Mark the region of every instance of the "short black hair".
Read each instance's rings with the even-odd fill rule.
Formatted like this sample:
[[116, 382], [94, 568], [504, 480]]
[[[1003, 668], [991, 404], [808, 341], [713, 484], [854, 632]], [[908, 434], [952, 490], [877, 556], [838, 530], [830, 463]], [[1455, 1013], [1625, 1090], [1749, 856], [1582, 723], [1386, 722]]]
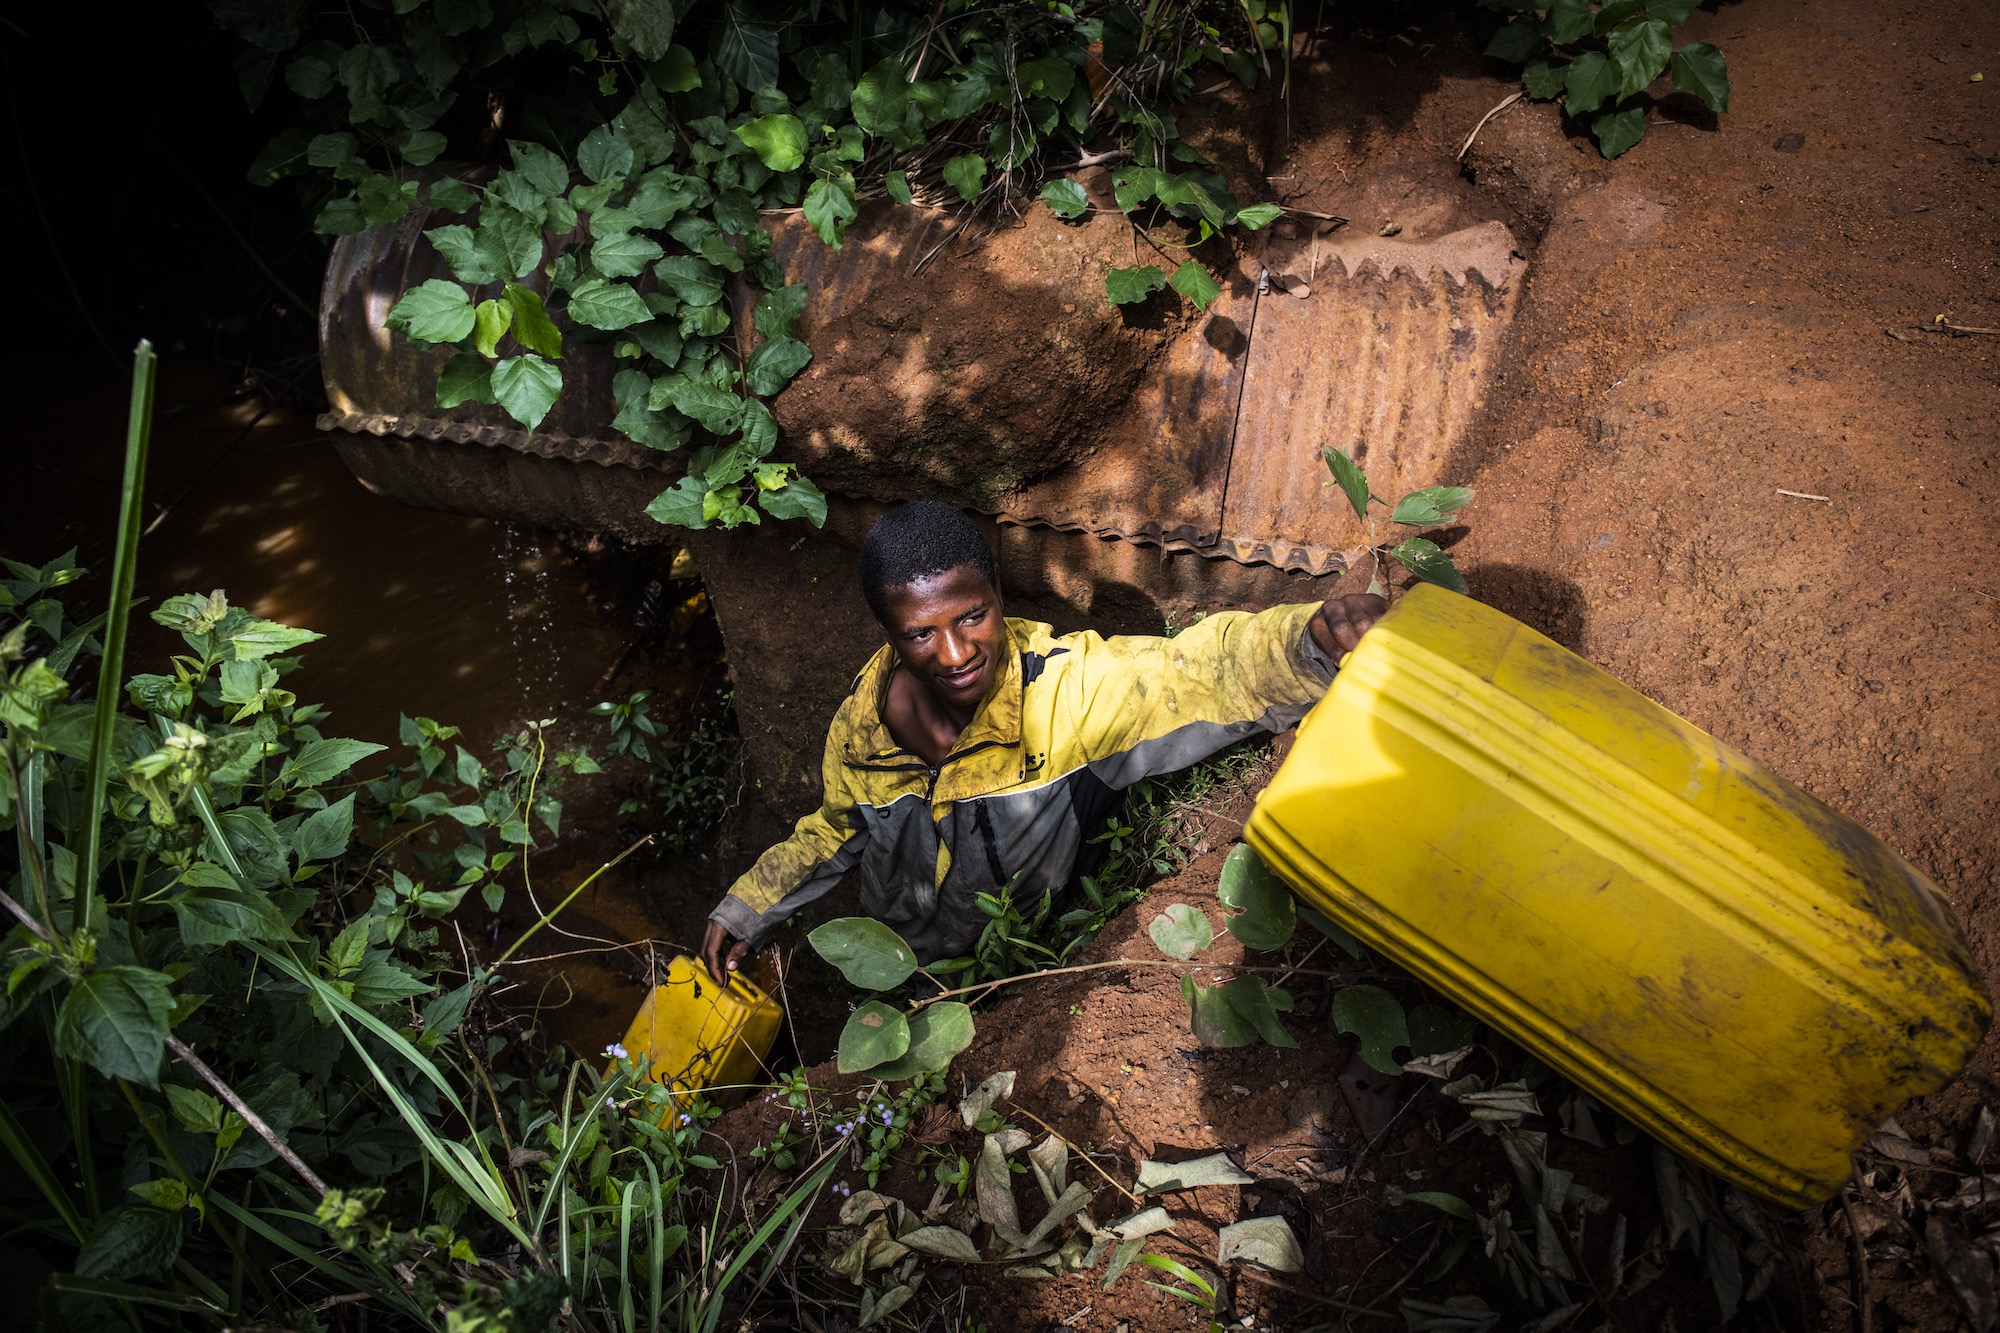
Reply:
[[969, 565], [997, 588], [997, 565], [978, 527], [958, 509], [936, 500], [909, 501], [887, 512], [873, 524], [863, 542], [860, 558], [860, 574], [864, 595], [877, 619], [886, 624], [888, 589], [907, 586], [921, 579]]

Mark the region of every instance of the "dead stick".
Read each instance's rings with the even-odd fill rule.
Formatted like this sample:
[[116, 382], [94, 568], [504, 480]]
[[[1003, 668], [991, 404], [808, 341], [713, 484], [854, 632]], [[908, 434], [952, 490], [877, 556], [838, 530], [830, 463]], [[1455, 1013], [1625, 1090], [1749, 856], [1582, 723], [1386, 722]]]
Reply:
[[1348, 1302], [1319, 1294], [1280, 1280], [1255, 1268], [1245, 1266], [1239, 1269], [1239, 1274], [1303, 1299], [1337, 1309], [1349, 1314], [1384, 1319], [1394, 1320], [1397, 1316], [1381, 1310]]
[[322, 1197], [327, 1193], [328, 1187], [317, 1175], [262, 1118], [249, 1108], [242, 1098], [184, 1043], [170, 1034], [166, 1039], [167, 1047], [216, 1092], [224, 1102], [288, 1164], [299, 1176]]
[[1864, 1241], [1859, 1230], [1852, 1206], [1852, 1189], [1842, 1194], [1842, 1207], [1850, 1232], [1850, 1253], [1856, 1309], [1855, 1326], [1857, 1333], [1872, 1333], [1872, 1316], [1869, 1275]]

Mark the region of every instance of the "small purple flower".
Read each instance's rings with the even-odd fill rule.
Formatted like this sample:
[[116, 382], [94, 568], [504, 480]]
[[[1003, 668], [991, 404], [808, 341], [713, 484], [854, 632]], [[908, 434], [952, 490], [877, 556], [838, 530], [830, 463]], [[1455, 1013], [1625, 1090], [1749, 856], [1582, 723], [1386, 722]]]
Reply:
[[851, 1195], [851, 1189], [845, 1181], [835, 1183], [830, 1189], [830, 1193], [838, 1194], [843, 1197], [847, 1197]]
[[888, 1108], [883, 1108], [882, 1113], [883, 1125], [889, 1125], [893, 1123], [894, 1116], [892, 1110]]
[[622, 1045], [614, 1042], [606, 1047], [603, 1053], [606, 1058], [621, 1060], [628, 1058], [628, 1053]]

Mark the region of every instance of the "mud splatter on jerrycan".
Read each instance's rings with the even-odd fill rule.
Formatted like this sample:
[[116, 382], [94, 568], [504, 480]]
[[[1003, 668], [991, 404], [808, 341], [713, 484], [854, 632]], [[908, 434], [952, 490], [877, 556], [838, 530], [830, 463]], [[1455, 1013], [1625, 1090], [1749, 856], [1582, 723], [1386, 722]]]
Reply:
[[1992, 1016], [1985, 990], [1941, 895], [1920, 872], [1858, 825], [1509, 616], [1427, 584], [1406, 595], [1348, 659], [1250, 819], [1247, 840], [1302, 897], [1685, 1156], [1762, 1197], [1800, 1208], [1829, 1197], [1850, 1174], [1850, 1155], [1905, 1099], [1937, 1090], [1966, 1063]]
[[725, 1106], [741, 1099], [743, 1085], [765, 1082], [763, 1063], [775, 1043], [782, 1015], [778, 1002], [746, 974], [733, 974], [727, 987], [717, 987], [704, 968], [685, 954], [672, 959], [665, 982], [654, 987], [634, 1018], [621, 1044], [631, 1058], [648, 1057], [648, 1077], [678, 1095], [717, 1089], [709, 1098]]

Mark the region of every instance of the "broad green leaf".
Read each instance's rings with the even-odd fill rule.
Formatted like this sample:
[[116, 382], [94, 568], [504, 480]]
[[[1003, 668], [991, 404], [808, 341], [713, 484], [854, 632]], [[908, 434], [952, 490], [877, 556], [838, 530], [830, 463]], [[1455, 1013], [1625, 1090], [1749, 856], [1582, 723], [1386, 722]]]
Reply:
[[1230, 851], [1219, 876], [1218, 898], [1225, 908], [1234, 909], [1234, 915], [1225, 915], [1225, 927], [1248, 948], [1267, 951], [1281, 949], [1291, 940], [1295, 927], [1294, 896], [1248, 844], [1240, 844]]
[[1349, 501], [1357, 517], [1364, 519], [1371, 494], [1365, 475], [1362, 470], [1343, 449], [1328, 445], [1323, 451], [1323, 456], [1335, 480]]
[[718, 303], [722, 298], [723, 280], [721, 272], [705, 259], [694, 255], [674, 255], [661, 259], [655, 266], [655, 272], [661, 284], [673, 292], [677, 298], [689, 306], [706, 307]]
[[793, 476], [783, 488], [758, 495], [758, 503], [766, 512], [779, 519], [804, 518], [816, 528], [823, 526], [827, 515], [827, 500], [817, 485], [805, 477]]
[[1544, 30], [1549, 39], [1556, 44], [1565, 45], [1591, 34], [1594, 27], [1595, 11], [1591, 0], [1552, 0], [1544, 21]]
[[1059, 216], [1066, 220], [1072, 220], [1086, 213], [1090, 207], [1088, 195], [1080, 184], [1068, 178], [1057, 178], [1046, 183], [1039, 197]]
[[57, 1056], [88, 1063], [107, 1078], [122, 1078], [149, 1088], [156, 1087], [172, 1005], [169, 977], [151, 969], [130, 965], [117, 965], [90, 973], [75, 981], [56, 1015], [54, 1045]]
[[1042, 96], [1059, 103], [1068, 97], [1076, 82], [1076, 69], [1068, 61], [1058, 56], [1050, 56], [1039, 59], [1020, 62], [1015, 69], [1015, 82], [1023, 96]]
[[1594, 31], [1599, 36], [1604, 36], [1628, 20], [1645, 12], [1645, 0], [1612, 0], [1598, 9], [1594, 22]]
[[567, 309], [571, 320], [599, 329], [618, 330], [650, 321], [651, 312], [637, 291], [627, 284], [592, 278], [579, 283], [572, 293]]
[[1497, 31], [1483, 52], [1487, 55], [1515, 65], [1523, 63], [1543, 48], [1543, 38], [1536, 22], [1530, 16], [1513, 19]]
[[406, 293], [391, 309], [385, 321], [387, 327], [405, 332], [414, 340], [431, 343], [455, 343], [471, 335], [475, 317], [466, 290], [456, 282], [439, 279], [429, 279]]
[[942, 170], [944, 181], [953, 187], [963, 200], [969, 202], [975, 200], [979, 195], [988, 171], [988, 160], [981, 154], [969, 153], [954, 157], [948, 160]]
[[1135, 304], [1145, 301], [1151, 294], [1167, 285], [1167, 275], [1157, 265], [1111, 268], [1106, 275], [1106, 292], [1108, 301], [1113, 305]]
[[1189, 176], [1161, 172], [1155, 187], [1156, 198], [1179, 216], [1198, 217], [1212, 228], [1218, 229], [1225, 223], [1225, 212], [1221, 205], [1204, 185]]
[[759, 117], [735, 128], [732, 132], [755, 152], [759, 160], [774, 172], [794, 171], [804, 163], [808, 145], [805, 125], [798, 117], [781, 112]]
[[449, 409], [469, 401], [489, 404], [495, 402], [491, 379], [492, 364], [478, 355], [462, 352], [453, 356], [440, 373], [436, 394], [439, 407]]
[[615, 125], [598, 125], [584, 139], [578, 149], [578, 164], [580, 169], [592, 182], [602, 183], [620, 180], [632, 170], [635, 154], [629, 139]]
[[1230, 1001], [1225, 987], [1204, 988], [1197, 985], [1191, 975], [1183, 975], [1181, 982], [1183, 993], [1190, 1006], [1192, 1029], [1201, 1044], [1214, 1048], [1226, 1048], [1247, 1045], [1255, 1041], [1259, 1035], [1254, 1025], [1242, 1015]]
[[902, 1056], [911, 1045], [911, 1032], [905, 1016], [882, 1002], [871, 1000], [858, 1007], [850, 1017], [839, 1037], [837, 1067], [840, 1073], [854, 1073], [869, 1070]]
[[340, 738], [325, 738], [308, 742], [289, 763], [280, 775], [281, 780], [290, 784], [296, 789], [318, 786], [342, 774], [361, 760], [386, 749], [383, 744]]
[[703, 501], [706, 489], [705, 483], [699, 477], [684, 477], [674, 486], [656, 496], [646, 507], [645, 513], [655, 521], [667, 525], [700, 529], [706, 526], [703, 511]]
[[1220, 294], [1220, 288], [1203, 264], [1196, 261], [1188, 261], [1179, 266], [1171, 278], [1171, 285], [1174, 290], [1193, 303], [1198, 310], [1205, 311]]
[[1655, 19], [1633, 19], [1611, 32], [1608, 42], [1610, 58], [1619, 70], [1621, 95], [1628, 98], [1637, 94], [1654, 81], [1666, 68], [1672, 53], [1672, 34], [1667, 24]]
[[1302, 1272], [1306, 1262], [1296, 1234], [1282, 1217], [1273, 1215], [1250, 1218], [1224, 1226], [1218, 1232], [1218, 1263], [1224, 1265], [1237, 1261], [1251, 1262], [1269, 1271], [1291, 1274]]
[[1121, 167], [1113, 176], [1114, 198], [1120, 210], [1129, 213], [1145, 201], [1154, 197], [1163, 175], [1157, 168], [1136, 166]]
[[794, 337], [797, 322], [807, 302], [807, 287], [797, 284], [789, 284], [775, 290], [766, 292], [758, 299], [753, 312], [753, 321], [757, 332], [766, 339]]
[[509, 282], [503, 287], [503, 296], [513, 310], [512, 333], [514, 340], [529, 351], [551, 360], [562, 357], [562, 335], [548, 316], [540, 294], [522, 285]]
[[1358, 939], [1343, 927], [1315, 909], [1304, 903], [1297, 903], [1296, 910], [1299, 918], [1309, 923], [1337, 945], [1352, 958], [1361, 959], [1365, 948]]
[[1449, 557], [1435, 544], [1424, 538], [1409, 538], [1397, 545], [1389, 554], [1420, 580], [1442, 586], [1461, 594], [1469, 594], [1469, 587]]
[[435, 160], [447, 147], [447, 140], [444, 135], [433, 130], [420, 130], [405, 134], [398, 146], [399, 155], [409, 164], [415, 166], [425, 166]]
[[1671, 61], [1672, 80], [1677, 89], [1695, 94], [1710, 110], [1720, 114], [1729, 110], [1730, 88], [1724, 56], [1718, 48], [1708, 42], [1691, 42], [1675, 52]]
[[891, 56], [882, 60], [865, 73], [856, 85], [851, 96], [851, 108], [855, 123], [871, 135], [891, 135], [901, 131], [906, 119], [910, 87], [904, 75], [901, 57]]
[[289, 880], [289, 846], [265, 811], [255, 806], [241, 806], [222, 811], [216, 821], [228, 843], [227, 850], [237, 861], [250, 887], [266, 890]]
[[1560, 95], [1566, 90], [1566, 76], [1567, 64], [1551, 64], [1548, 60], [1539, 60], [1530, 61], [1524, 68], [1522, 74], [1523, 85], [1529, 96], [1538, 100], [1550, 100]]
[[426, 231], [426, 236], [460, 281], [480, 285], [493, 281], [502, 276], [502, 258], [493, 245], [482, 246], [473, 229], [462, 224], [450, 224]]
[[561, 386], [561, 370], [535, 354], [504, 358], [492, 368], [491, 377], [496, 400], [516, 421], [532, 430], [539, 425], [558, 397]]
[[913, 196], [908, 181], [906, 172], [902, 170], [887, 172], [883, 179], [884, 190], [899, 205], [908, 205], [912, 203]]
[[1645, 109], [1635, 106], [1619, 111], [1604, 111], [1591, 120], [1591, 131], [1596, 139], [1602, 156], [1607, 159], [1615, 159], [1642, 140], [1646, 130]]
[[590, 264], [603, 276], [613, 278], [634, 277], [643, 272], [646, 265], [661, 258], [664, 252], [658, 242], [639, 234], [627, 232], [607, 236], [594, 242], [590, 251]]
[[771, 87], [778, 82], [780, 74], [780, 36], [777, 28], [769, 24], [749, 21], [749, 15], [754, 12], [743, 0], [732, 0], [722, 6], [711, 40], [711, 57], [717, 69], [747, 92]]
[[169, 1083], [163, 1087], [170, 1112], [183, 1130], [195, 1134], [216, 1134], [225, 1126], [224, 1105], [215, 1097], [203, 1090]]
[[238, 661], [261, 659], [291, 651], [326, 637], [318, 633], [259, 618], [249, 618], [229, 632], [227, 638]]
[[881, 991], [899, 985], [917, 969], [917, 959], [907, 944], [888, 926], [872, 918], [852, 917], [827, 921], [809, 933], [808, 942], [821, 956], [838, 968], [850, 983], [864, 990]]
[[1699, 0], [1646, 0], [1645, 9], [1649, 17], [1663, 22], [1672, 27], [1678, 27], [1687, 22], [1697, 5]]
[[1565, 84], [1568, 94], [1565, 109], [1572, 116], [1581, 117], [1595, 111], [1608, 99], [1617, 94], [1620, 80], [1620, 70], [1600, 52], [1587, 52], [1566, 66]]
[[1155, 944], [1167, 957], [1184, 961], [1190, 959], [1213, 943], [1212, 925], [1205, 913], [1189, 904], [1172, 904], [1149, 923], [1148, 932]]
[[384, 959], [379, 959], [365, 965], [353, 979], [352, 1000], [365, 1008], [380, 1009], [419, 996], [432, 993], [437, 988], [432, 982], [399, 963]]
[[456, 178], [446, 177], [428, 183], [425, 189], [425, 202], [431, 208], [454, 214], [466, 212], [478, 204], [480, 195], [475, 190]]
[[1391, 514], [1391, 521], [1401, 524], [1415, 526], [1428, 526], [1442, 524], [1474, 498], [1475, 493], [1471, 488], [1444, 486], [1431, 486], [1406, 494], [1397, 504]]
[[854, 185], [851, 178], [843, 176], [838, 178], [821, 177], [814, 180], [805, 197], [803, 211], [806, 220], [826, 244], [835, 249], [840, 249], [845, 228], [857, 215], [854, 199]]
[[1236, 1012], [1257, 1031], [1258, 1035], [1273, 1046], [1284, 1048], [1296, 1047], [1298, 1043], [1285, 1030], [1277, 1017], [1277, 1011], [1291, 1011], [1292, 1001], [1288, 992], [1267, 985], [1257, 976], [1242, 973], [1220, 989]]
[[172, 899], [182, 942], [195, 949], [212, 948], [243, 940], [282, 940], [294, 938], [290, 926], [266, 893], [232, 887], [192, 889]]
[[299, 823], [292, 835], [292, 847], [300, 864], [327, 862], [334, 860], [345, 852], [351, 840], [356, 796], [350, 793], [339, 800], [309, 815]]
[[653, 395], [649, 396], [649, 404], [656, 403], [659, 407], [671, 406], [715, 434], [726, 435], [740, 429], [745, 401], [732, 392], [676, 374], [656, 382]]
[[1249, 206], [1239, 210], [1233, 221], [1248, 230], [1258, 230], [1283, 216], [1285, 210], [1282, 206], [1274, 203], [1262, 203]]
[[670, 0], [605, 0], [604, 12], [616, 37], [644, 62], [659, 61], [669, 53], [675, 25], [675, 8]]
[[[482, 365], [496, 355], [498, 343], [512, 325], [514, 314], [512, 303], [489, 298], [479, 302], [474, 311], [475, 317], [473, 336], [474, 349]], [[490, 393], [490, 377], [486, 383]]]
[[475, 245], [491, 264], [495, 277], [523, 277], [541, 265], [544, 250], [541, 226], [533, 218], [490, 198], [482, 207], [479, 226], [475, 234]]
[[[647, 70], [647, 81], [666, 94], [688, 92], [700, 87], [702, 80], [698, 66], [691, 52], [683, 46], [674, 45]], [[635, 96], [627, 110], [619, 118], [622, 127], [630, 131], [630, 126], [623, 123], [637, 112], [644, 115], [645, 119], [657, 125], [658, 113], [651, 112], [642, 98]], [[661, 152], [651, 158], [656, 161], [668, 154]]]
[[968, 1005], [953, 1001], [939, 1001], [908, 1017], [909, 1047], [903, 1055], [886, 1064], [875, 1066], [869, 1072], [875, 1077], [890, 1080], [910, 1079], [925, 1073], [943, 1072], [954, 1058], [972, 1043], [975, 1025]]
[[569, 167], [561, 156], [542, 145], [528, 141], [510, 140], [508, 144], [517, 172], [543, 196], [556, 196], [565, 193], [570, 181]]
[[75, 1272], [82, 1277], [126, 1280], [161, 1273], [172, 1266], [181, 1249], [182, 1214], [164, 1211], [150, 1205], [122, 1205], [107, 1212], [75, 1258]]
[[1345, 987], [1335, 995], [1331, 1009], [1332, 1020], [1337, 1030], [1357, 1036], [1361, 1058], [1372, 1068], [1385, 1074], [1400, 1074], [1402, 1065], [1394, 1056], [1394, 1051], [1409, 1044], [1407, 1022], [1402, 1005], [1388, 992], [1377, 986], [1363, 984]]
[[756, 348], [744, 362], [745, 383], [751, 392], [763, 397], [775, 396], [812, 359], [812, 352], [806, 344], [794, 338], [780, 337], [765, 342]]
[[1135, 1190], [1141, 1195], [1175, 1191], [1208, 1186], [1230, 1186], [1256, 1184], [1256, 1179], [1239, 1168], [1227, 1153], [1218, 1152], [1185, 1162], [1169, 1164], [1151, 1160], [1142, 1160], [1138, 1166]]

